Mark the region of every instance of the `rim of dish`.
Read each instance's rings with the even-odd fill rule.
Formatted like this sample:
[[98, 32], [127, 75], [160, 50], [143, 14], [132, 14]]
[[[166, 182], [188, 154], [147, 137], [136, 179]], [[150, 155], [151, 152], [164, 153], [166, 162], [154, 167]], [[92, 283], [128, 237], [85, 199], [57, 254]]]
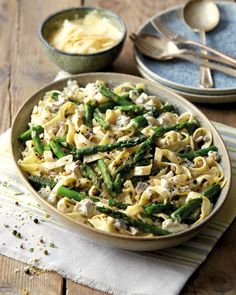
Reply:
[[[30, 190], [37, 199], [56, 214], [67, 220], [69, 222], [80, 226], [84, 228], [84, 230], [88, 230], [104, 236], [122, 239], [132, 241], [152, 241], [174, 239], [183, 236], [207, 225], [208, 221], [212, 219], [224, 205], [230, 190], [232, 181], [232, 170], [229, 155], [221, 135], [219, 133], [215, 127], [211, 122], [197, 107], [187, 100], [179, 95], [174, 93], [168, 89], [143, 78], [132, 75], [108, 72], [96, 72], [90, 73], [80, 74], [54, 81], [41, 88], [32, 94], [23, 104], [18, 111], [14, 119], [11, 130], [11, 154], [18, 172], [29, 190]], [[218, 136], [222, 146], [222, 154], [224, 155], [226, 164], [225, 171], [228, 169], [229, 179], [227, 178], [226, 189], [223, 193], [223, 198], [220, 205], [216, 208], [213, 208], [212, 212], [203, 220], [198, 224], [180, 232], [169, 234], [171, 235], [146, 237], [144, 236], [131, 236], [115, 233], [110, 233], [100, 230], [88, 225], [70, 218], [58, 210], [39, 195], [35, 189], [31, 186], [20, 167], [15, 159], [15, 156], [13, 147], [13, 143], [15, 139], [13, 131], [18, 123], [18, 117], [21, 112], [31, 100], [36, 96], [39, 101], [41, 98], [40, 92], [44, 91], [48, 91], [56, 84], [61, 83], [65, 83], [70, 79], [74, 79], [78, 81], [82, 77], [91, 76], [91, 79], [95, 79], [97, 75], [101, 80], [101, 75], [107, 77], [106, 79], [102, 78], [106, 82], [110, 83], [114, 81], [112, 76], [120, 76], [122, 82], [124, 77], [141, 80], [140, 83], [143, 83], [151, 85], [164, 91], [166, 94], [174, 96], [177, 100], [177, 106], [178, 104], [178, 99], [183, 104], [190, 108], [196, 116], [200, 114], [205, 122], [210, 125], [211, 129]]]
[[[127, 34], [127, 28], [125, 23], [121, 17], [115, 13], [107, 9], [90, 6], [85, 6], [87, 7], [74, 7], [66, 9], [63, 9], [54, 13], [49, 15], [47, 18], [42, 21], [39, 27], [38, 33], [40, 41], [49, 49], [53, 50], [53, 51], [63, 55], [70, 56], [77, 56], [86, 57], [99, 55], [104, 53], [110, 51], [110, 50], [120, 46], [126, 38]], [[58, 15], [59, 15], [65, 12], [73, 11], [75, 10], [94, 10], [103, 11], [107, 14], [112, 16], [118, 20], [122, 26], [122, 36], [119, 42], [113, 46], [107, 49], [93, 53], [72, 53], [66, 52], [56, 48], [51, 45], [50, 44], [44, 36], [43, 31], [48, 22]]]
[[[175, 93], [183, 97], [193, 103], [193, 102], [203, 104], [207, 103], [208, 104], [219, 104], [217, 105], [224, 103], [232, 103], [236, 102], [236, 95], [234, 94], [227, 94], [223, 96], [219, 94], [211, 95], [205, 95], [189, 93], [176, 89], [170, 88], [168, 85], [164, 87]], [[157, 81], [153, 78], [151, 77], [136, 63], [139, 72], [143, 78], [155, 83], [160, 86], [162, 86], [161, 82]]]
[[[203, 95], [207, 94], [224, 94], [225, 92], [228, 94], [235, 94], [236, 92], [236, 87], [218, 88], [214, 88], [202, 89], [198, 87], [186, 86], [188, 85], [181, 84], [177, 82], [174, 82], [157, 74], [154, 72], [152, 72], [140, 58], [140, 54], [137, 50], [134, 55], [138, 60], [146, 69], [146, 70], [151, 72], [153, 76], [155, 76], [157, 80], [159, 80], [162, 85], [173, 89], [174, 90], [179, 90], [191, 93], [192, 93], [193, 90], [195, 94], [199, 94]], [[140, 34], [143, 29], [149, 24], [151, 20], [154, 20], [161, 17], [170, 12], [180, 10], [182, 9], [184, 5], [177, 5], [175, 6], [162, 11], [147, 19], [139, 28], [136, 34]], [[235, 4], [233, 2], [223, 1], [215, 3], [219, 6], [222, 6], [231, 4]]]

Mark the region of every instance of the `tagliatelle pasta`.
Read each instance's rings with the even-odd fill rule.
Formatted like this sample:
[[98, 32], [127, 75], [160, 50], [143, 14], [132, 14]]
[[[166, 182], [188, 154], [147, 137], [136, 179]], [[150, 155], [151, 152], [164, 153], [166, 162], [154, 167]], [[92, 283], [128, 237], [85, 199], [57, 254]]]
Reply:
[[200, 125], [191, 113], [180, 114], [173, 105], [162, 102], [157, 96], [146, 93], [145, 85], [140, 84], [136, 85], [126, 82], [111, 89], [102, 81], [88, 84], [84, 87], [79, 86], [76, 81], [69, 80], [64, 90], [54, 90], [46, 93], [43, 99], [34, 107], [28, 129], [20, 137], [25, 144], [19, 164], [23, 170], [29, 173], [29, 180], [38, 193], [65, 215], [75, 220], [89, 225], [103, 231], [120, 234], [144, 236], [165, 235], [185, 230], [199, 223], [210, 214], [220, 192], [226, 181], [221, 165], [217, 147], [213, 146], [213, 138], [210, 130]]

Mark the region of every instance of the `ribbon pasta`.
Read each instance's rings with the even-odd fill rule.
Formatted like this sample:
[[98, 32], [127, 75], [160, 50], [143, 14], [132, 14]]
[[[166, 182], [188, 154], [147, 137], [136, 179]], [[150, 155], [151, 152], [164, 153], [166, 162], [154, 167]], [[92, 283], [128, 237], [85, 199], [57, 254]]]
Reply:
[[[215, 199], [226, 182], [218, 153], [213, 144], [212, 134], [207, 128], [199, 126], [193, 115], [188, 112], [179, 114], [167, 104], [161, 101], [158, 96], [146, 94], [144, 84], [135, 85], [126, 82], [116, 86], [112, 91], [106, 87], [104, 81], [97, 81], [82, 87], [75, 81], [68, 81], [67, 86], [62, 90], [49, 91], [33, 110], [29, 127], [35, 129], [39, 124], [42, 131], [29, 132], [25, 140], [25, 148], [19, 161], [21, 168], [28, 173], [31, 183], [38, 181], [36, 186], [39, 194], [64, 214], [73, 219], [106, 232], [129, 235], [150, 236], [157, 234], [157, 229], [162, 234], [179, 232], [197, 224], [207, 217], [212, 211]], [[39, 153], [38, 145], [43, 146], [43, 154]]]

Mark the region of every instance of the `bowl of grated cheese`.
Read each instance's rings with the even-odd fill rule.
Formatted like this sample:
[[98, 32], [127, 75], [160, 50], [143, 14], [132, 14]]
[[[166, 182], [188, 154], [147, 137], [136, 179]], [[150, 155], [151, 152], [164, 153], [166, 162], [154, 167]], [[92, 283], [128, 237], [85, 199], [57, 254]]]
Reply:
[[77, 8], [72, 8], [58, 12], [50, 16], [43, 21], [39, 30], [39, 37], [46, 53], [54, 63], [64, 70], [72, 74], [98, 71], [112, 64], [119, 55], [123, 47], [127, 32], [125, 24], [119, 16], [108, 10], [92, 7], [81, 7]]

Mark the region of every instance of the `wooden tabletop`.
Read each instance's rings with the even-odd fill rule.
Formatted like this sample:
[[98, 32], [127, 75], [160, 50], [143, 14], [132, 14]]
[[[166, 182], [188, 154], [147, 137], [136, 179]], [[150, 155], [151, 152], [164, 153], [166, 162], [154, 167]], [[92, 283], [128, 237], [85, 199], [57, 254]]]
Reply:
[[[59, 69], [47, 59], [39, 43], [37, 32], [40, 22], [51, 13], [64, 8], [82, 5], [89, 6], [100, 6], [111, 10], [119, 14], [126, 22], [129, 32], [135, 32], [142, 23], [149, 17], [161, 11], [184, 2], [183, 0], [88, 0], [83, 1], [75, 0], [64, 1], [60, 0], [41, 1], [37, 0], [0, 0], [0, 119], [0, 132], [10, 127], [15, 114], [23, 102], [36, 90], [53, 80]], [[236, 282], [235, 278], [236, 268], [236, 222], [233, 223], [220, 240], [205, 262], [199, 268], [190, 279], [182, 291], [180, 295], [215, 295], [230, 295], [236, 294]], [[59, 274], [52, 272], [47, 272], [34, 277], [33, 278], [23, 272], [24, 264], [0, 255], [0, 295], [6, 294], [11, 295], [25, 294], [34, 295], [78, 295], [98, 295], [103, 293], [62, 278]], [[221, 105], [197, 105], [210, 119], [236, 127], [236, 103]], [[132, 47], [130, 42], [127, 38], [124, 50], [112, 67], [110, 71], [139, 75], [132, 57]], [[20, 272], [16, 275], [15, 270], [19, 268]]]

